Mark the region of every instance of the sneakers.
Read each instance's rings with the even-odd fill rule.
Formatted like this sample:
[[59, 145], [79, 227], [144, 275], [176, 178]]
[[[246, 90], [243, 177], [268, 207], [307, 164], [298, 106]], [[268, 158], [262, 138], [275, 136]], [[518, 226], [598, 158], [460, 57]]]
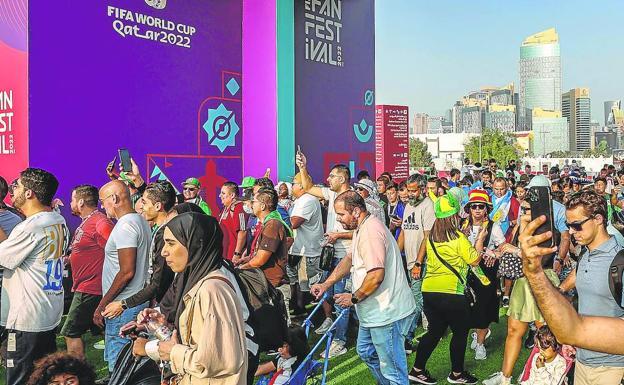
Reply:
[[502, 372], [497, 372], [482, 382], [483, 384], [484, 385], [511, 385], [511, 377], [505, 377]]
[[480, 344], [477, 344], [475, 350], [475, 360], [485, 360], [487, 357], [487, 353], [484, 345]]
[[408, 355], [413, 353], [416, 349], [416, 348], [412, 342], [413, 341], [407, 340], [405, 340], [405, 344], [404, 345], [406, 354]]
[[530, 328], [527, 336], [524, 342], [524, 345], [526, 349], [533, 349], [533, 348], [535, 344], [535, 335], [536, 331]]
[[507, 296], [503, 296], [502, 301], [502, 305], [504, 308], [508, 308], [509, 306], [509, 297]]
[[[336, 340], [334, 340], [330, 345], [328, 358], [331, 359], [347, 353], [347, 350], [344, 342]], [[325, 358], [325, 352], [324, 350], [321, 354], [321, 358]]]
[[321, 335], [327, 332], [331, 326], [333, 322], [333, 319], [329, 317], [327, 317], [323, 322], [315, 331], [316, 334]]
[[478, 380], [478, 379], [467, 372], [465, 372], [465, 371], [456, 376], [452, 372], [448, 375], [447, 380], [449, 383], [454, 384], [477, 384]]
[[93, 348], [99, 350], [104, 350], [105, 348], [105, 340], [101, 340], [97, 342], [93, 345]]
[[426, 370], [418, 371], [414, 368], [409, 371], [408, 377], [410, 381], [415, 383], [429, 385], [433, 385], [437, 384], [437, 380], [435, 378], [431, 377], [430, 373]]
[[[478, 333], [474, 332], [471, 334], [472, 340], [471, 344], [470, 346], [472, 350], [475, 350], [478, 344], [477, 338], [477, 334]], [[490, 336], [491, 334], [491, 329], [488, 329], [488, 331], [485, 337], [484, 344]]]

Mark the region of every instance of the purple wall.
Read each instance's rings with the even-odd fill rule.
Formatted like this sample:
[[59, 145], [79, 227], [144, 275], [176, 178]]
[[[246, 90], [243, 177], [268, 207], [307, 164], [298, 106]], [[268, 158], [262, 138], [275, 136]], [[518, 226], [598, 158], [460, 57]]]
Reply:
[[[204, 194], [215, 211], [217, 189], [224, 180], [240, 180], [242, 167], [242, 61], [241, 40], [242, 2], [230, 0], [208, 1], [201, 0], [167, 1], [164, 10], [149, 6], [159, 0], [111, 0], [106, 3], [95, 1], [64, 1], [32, 3], [29, 10], [30, 32], [30, 165], [52, 171], [61, 181], [59, 196], [68, 207], [71, 187], [81, 183], [100, 185], [106, 182], [105, 166], [116, 155], [118, 147], [127, 147], [147, 179], [170, 179], [178, 189], [181, 181], [190, 176], [201, 177]], [[139, 22], [137, 13], [161, 18], [160, 25], [148, 26]], [[130, 12], [121, 14], [113, 6]], [[174, 31], [165, 30], [173, 25]]]
[[316, 183], [324, 181], [332, 164], [343, 163], [351, 167], [353, 173], [366, 168], [372, 175], [375, 169], [374, 162], [374, 0], [343, 1], [331, 0], [329, 9], [321, 7], [327, 2], [295, 1], [295, 64], [296, 136], [295, 141], [307, 156], [309, 168]]

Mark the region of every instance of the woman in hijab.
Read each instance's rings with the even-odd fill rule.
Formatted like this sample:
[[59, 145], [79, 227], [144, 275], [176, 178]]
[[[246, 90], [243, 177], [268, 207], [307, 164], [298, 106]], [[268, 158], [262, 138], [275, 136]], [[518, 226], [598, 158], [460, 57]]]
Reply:
[[[172, 372], [178, 375], [180, 384], [246, 384], [247, 354], [242, 310], [233, 285], [220, 270], [222, 263], [222, 233], [217, 221], [212, 217], [197, 213], [184, 213], [174, 218], [165, 225], [164, 236], [165, 245], [162, 251], [162, 255], [172, 270], [177, 273], [174, 305], [166, 318], [174, 320], [175, 330], [171, 338], [158, 344], [158, 352], [161, 360], [170, 362]], [[147, 313], [150, 318], [164, 322], [164, 316], [153, 310]]]

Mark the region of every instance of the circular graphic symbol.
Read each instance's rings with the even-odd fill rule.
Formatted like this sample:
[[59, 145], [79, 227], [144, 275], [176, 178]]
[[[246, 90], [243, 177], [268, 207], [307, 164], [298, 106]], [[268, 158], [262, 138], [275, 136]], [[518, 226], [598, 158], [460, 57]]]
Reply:
[[374, 93], [372, 90], [368, 90], [365, 92], [364, 99], [364, 105], [369, 106], [373, 104], [374, 100]]

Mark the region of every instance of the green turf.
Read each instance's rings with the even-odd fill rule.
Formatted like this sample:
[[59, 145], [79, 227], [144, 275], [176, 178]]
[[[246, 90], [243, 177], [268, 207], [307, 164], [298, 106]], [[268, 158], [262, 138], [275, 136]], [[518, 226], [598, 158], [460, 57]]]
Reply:
[[[349, 334], [348, 354], [330, 360], [327, 379], [329, 384], [353, 384], [362, 385], [375, 383], [366, 366], [359, 358], [355, 351], [355, 331]], [[481, 380], [486, 378], [493, 373], [499, 371], [501, 366], [506, 332], [506, 317], [501, 317], [501, 323], [492, 325], [492, 334], [487, 343], [488, 358], [483, 361], [474, 361], [474, 353], [468, 345], [465, 362], [465, 368]], [[438, 379], [440, 384], [446, 383], [445, 379], [450, 369], [449, 344], [451, 336], [447, 335], [442, 339], [429, 361], [427, 368], [434, 377]], [[96, 368], [98, 378], [103, 376], [106, 372], [106, 365], [103, 359], [103, 351], [94, 349], [92, 345], [103, 337], [87, 335], [85, 339], [87, 360]], [[519, 375], [530, 351], [523, 349], [514, 371], [514, 379]], [[64, 339], [60, 336], [57, 340], [59, 350], [65, 349]], [[4, 370], [0, 367], [0, 384], [5, 384]], [[409, 356], [408, 362], [411, 367], [415, 358], [415, 352]], [[318, 336], [311, 332], [313, 342], [318, 340]]]

